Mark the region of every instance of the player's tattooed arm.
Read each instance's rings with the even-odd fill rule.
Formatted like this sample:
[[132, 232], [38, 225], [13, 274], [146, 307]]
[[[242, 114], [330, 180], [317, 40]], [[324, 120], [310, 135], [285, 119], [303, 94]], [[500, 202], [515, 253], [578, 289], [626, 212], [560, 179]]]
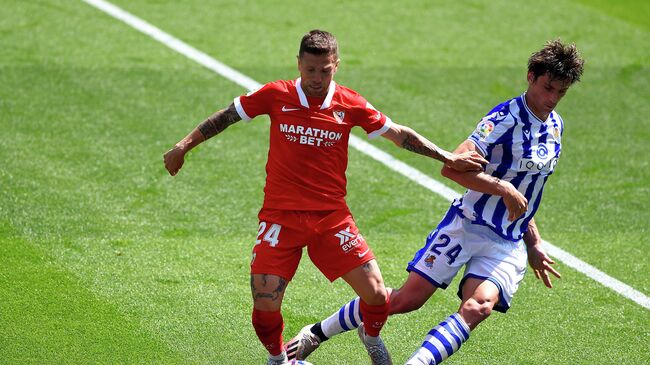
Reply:
[[215, 113], [199, 124], [197, 128], [206, 140], [220, 133], [228, 127], [241, 119], [235, 108], [234, 103], [231, 103], [228, 107]]
[[184, 138], [168, 151], [163, 156], [165, 167], [172, 176], [176, 175], [184, 163], [184, 157], [189, 151], [201, 143], [223, 131], [228, 127], [241, 119], [235, 108], [234, 104], [231, 103], [228, 107], [215, 113], [195, 128]]
[[415, 131], [411, 130], [406, 132], [406, 136], [400, 145], [405, 149], [425, 156], [431, 157], [444, 163], [449, 161], [451, 153], [440, 148], [433, 143], [418, 134]]
[[439, 147], [427, 139], [408, 127], [393, 123], [383, 136], [402, 148], [440, 161], [452, 169], [463, 172], [466, 171], [483, 171], [483, 166], [488, 162], [475, 151], [470, 151], [463, 153], [451, 153]]

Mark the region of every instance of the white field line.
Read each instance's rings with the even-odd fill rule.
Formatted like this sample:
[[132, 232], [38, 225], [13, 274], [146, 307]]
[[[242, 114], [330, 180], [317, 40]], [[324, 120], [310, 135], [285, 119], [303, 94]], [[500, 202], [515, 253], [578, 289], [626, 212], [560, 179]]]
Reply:
[[[248, 90], [257, 89], [261, 84], [211, 57], [143, 20], [104, 0], [82, 0], [158, 41], [166, 46], [191, 59]], [[443, 184], [367, 142], [353, 135], [350, 135], [350, 145], [361, 152], [385, 165], [389, 168], [450, 201], [460, 195]], [[644, 307], [650, 310], [650, 298], [628, 285], [608, 275], [547, 241], [543, 241], [550, 255], [572, 268], [586, 275], [596, 281]]]

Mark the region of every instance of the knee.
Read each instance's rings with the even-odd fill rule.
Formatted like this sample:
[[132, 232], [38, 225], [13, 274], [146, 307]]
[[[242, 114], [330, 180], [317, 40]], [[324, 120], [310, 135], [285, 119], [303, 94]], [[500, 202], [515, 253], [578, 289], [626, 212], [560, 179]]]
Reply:
[[491, 299], [475, 298], [471, 298], [463, 303], [459, 312], [463, 318], [472, 329], [482, 321], [488, 317], [489, 317], [495, 304]]
[[367, 304], [375, 306], [384, 304], [388, 301], [389, 295], [386, 289], [383, 285], [383, 283], [379, 285], [374, 286], [367, 297], [368, 298], [362, 298]]

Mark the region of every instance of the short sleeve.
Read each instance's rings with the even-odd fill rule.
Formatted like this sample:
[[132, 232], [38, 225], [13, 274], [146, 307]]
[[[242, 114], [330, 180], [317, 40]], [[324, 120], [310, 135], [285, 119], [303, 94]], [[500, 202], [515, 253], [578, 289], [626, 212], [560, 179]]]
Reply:
[[392, 120], [382, 113], [374, 108], [370, 103], [366, 101], [363, 97], [359, 96], [357, 103], [355, 119], [356, 124], [363, 128], [367, 134], [369, 139], [375, 138], [381, 135], [387, 131], [393, 123]]
[[510, 118], [507, 108], [500, 108], [489, 114], [480, 120], [476, 128], [468, 138], [472, 142], [475, 144], [483, 156], [486, 156], [490, 146], [497, 144], [499, 144], [499, 139], [514, 125], [514, 120]]
[[279, 91], [277, 82], [272, 82], [266, 84], [259, 88], [251, 91], [244, 95], [235, 98], [233, 102], [237, 112], [243, 121], [249, 121], [259, 115], [268, 114], [275, 94]]

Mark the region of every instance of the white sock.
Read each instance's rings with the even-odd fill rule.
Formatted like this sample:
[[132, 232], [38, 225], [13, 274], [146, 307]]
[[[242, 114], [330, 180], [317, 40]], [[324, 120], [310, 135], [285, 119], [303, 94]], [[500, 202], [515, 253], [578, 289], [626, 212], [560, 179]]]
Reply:
[[281, 360], [284, 362], [288, 362], [286, 351], [282, 351], [282, 353], [278, 355], [275, 355], [269, 354], [269, 359], [277, 361], [277, 360]]
[[341, 333], [357, 328], [363, 320], [360, 311], [360, 298], [358, 297], [343, 306], [336, 312], [321, 322], [321, 328], [324, 334], [329, 338]]
[[455, 313], [447, 318], [431, 330], [426, 337], [422, 345], [411, 357], [405, 365], [435, 365], [439, 364], [445, 359], [455, 353], [470, 336], [470, 329], [459, 314]]

